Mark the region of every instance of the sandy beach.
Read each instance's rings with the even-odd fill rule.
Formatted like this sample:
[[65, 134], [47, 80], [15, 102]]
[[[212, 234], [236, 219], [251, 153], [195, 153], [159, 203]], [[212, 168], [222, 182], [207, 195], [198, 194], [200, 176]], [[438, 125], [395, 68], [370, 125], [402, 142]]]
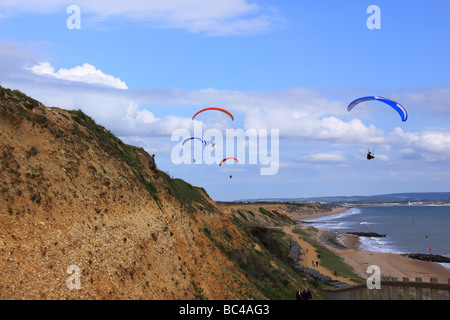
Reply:
[[[412, 259], [399, 254], [364, 251], [360, 249], [360, 242], [358, 236], [349, 235], [335, 231], [318, 230], [320, 231], [314, 236], [315, 240], [332, 250], [344, 259], [346, 263], [352, 268], [354, 272], [363, 278], [367, 278], [370, 274], [366, 273], [367, 268], [371, 265], [376, 265], [380, 267], [382, 277], [395, 277], [399, 279], [406, 277], [413, 281], [417, 278], [422, 278], [422, 281], [427, 282], [432, 278], [437, 278], [439, 283], [447, 283], [450, 278], [450, 270], [437, 263]], [[349, 209], [343, 207], [334, 209], [330, 212], [316, 214], [298, 215], [294, 216], [296, 220], [308, 219], [328, 215], [340, 213]], [[303, 224], [300, 228], [308, 228], [308, 224]], [[322, 269], [324, 274], [331, 273]]]

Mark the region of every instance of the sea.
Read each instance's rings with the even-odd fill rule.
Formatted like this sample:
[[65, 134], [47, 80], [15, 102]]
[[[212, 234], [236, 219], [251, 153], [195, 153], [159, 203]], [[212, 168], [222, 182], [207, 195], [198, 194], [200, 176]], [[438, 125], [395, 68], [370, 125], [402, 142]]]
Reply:
[[[346, 212], [310, 219], [302, 220], [317, 228], [325, 230], [334, 230], [342, 232], [373, 232], [386, 235], [386, 237], [360, 237], [361, 243], [360, 249], [366, 251], [397, 253], [430, 253], [450, 257], [450, 206], [410, 206], [387, 206], [359, 207], [349, 208]], [[442, 265], [450, 269], [450, 263], [439, 263]]]

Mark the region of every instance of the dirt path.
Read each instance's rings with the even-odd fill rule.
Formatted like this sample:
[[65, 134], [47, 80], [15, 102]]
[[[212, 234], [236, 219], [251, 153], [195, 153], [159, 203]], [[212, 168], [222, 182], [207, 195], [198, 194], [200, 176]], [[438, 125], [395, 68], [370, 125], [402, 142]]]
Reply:
[[[293, 228], [296, 226], [287, 226], [282, 228], [283, 232], [291, 236], [301, 247], [300, 251], [299, 260], [298, 264], [302, 266], [316, 270], [322, 274], [330, 277], [334, 280], [336, 280], [350, 284], [356, 284], [350, 280], [343, 277], [335, 276], [333, 272], [325, 267], [321, 266], [320, 258], [317, 258], [317, 253], [315, 247], [308, 242], [303, 239], [300, 235], [293, 232]], [[313, 266], [312, 261], [319, 261], [319, 266]]]

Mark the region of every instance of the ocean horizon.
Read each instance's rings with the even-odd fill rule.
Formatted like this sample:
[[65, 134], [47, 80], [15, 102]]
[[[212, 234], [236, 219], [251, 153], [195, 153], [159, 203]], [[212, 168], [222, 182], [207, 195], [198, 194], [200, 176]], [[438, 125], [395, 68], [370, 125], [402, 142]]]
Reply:
[[[333, 230], [343, 232], [374, 232], [387, 237], [360, 237], [361, 243], [360, 249], [366, 251], [393, 253], [399, 254], [414, 253], [433, 254], [450, 257], [450, 206], [368, 206], [350, 208], [344, 212], [321, 217], [302, 220], [319, 229], [326, 230]], [[439, 263], [445, 267], [450, 268], [450, 263]]]

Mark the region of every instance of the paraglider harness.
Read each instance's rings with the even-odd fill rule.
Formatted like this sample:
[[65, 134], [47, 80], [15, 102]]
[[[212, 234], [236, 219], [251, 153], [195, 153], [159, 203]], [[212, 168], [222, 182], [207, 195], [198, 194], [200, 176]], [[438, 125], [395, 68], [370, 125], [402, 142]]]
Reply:
[[369, 150], [367, 155], [367, 159], [370, 160], [375, 158], [374, 153]]

